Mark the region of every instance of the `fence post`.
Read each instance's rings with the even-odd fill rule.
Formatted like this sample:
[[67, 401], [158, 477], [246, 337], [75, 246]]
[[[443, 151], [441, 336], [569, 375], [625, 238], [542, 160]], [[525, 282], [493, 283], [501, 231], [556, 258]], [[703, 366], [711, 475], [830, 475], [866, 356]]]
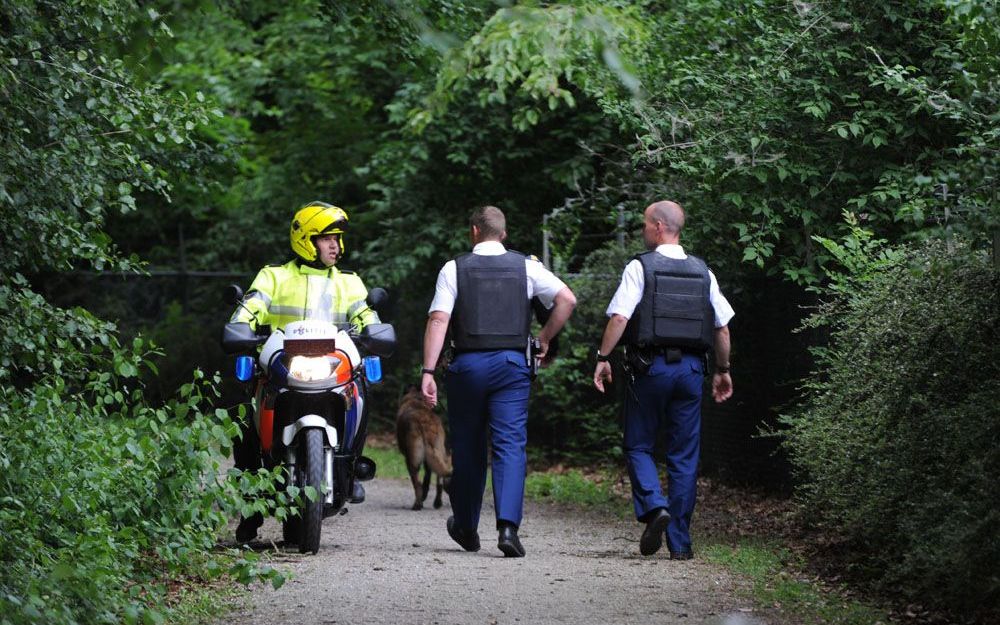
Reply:
[[551, 270], [550, 247], [550, 234], [547, 226], [549, 219], [549, 215], [543, 215], [543, 237], [542, 260], [543, 264], [547, 269]]
[[178, 223], [178, 237], [181, 273], [182, 301], [182, 312], [187, 315], [189, 308], [189, 281], [188, 270], [186, 262], [186, 256], [185, 241], [183, 229], [183, 223]]
[[624, 204], [618, 204], [617, 209], [617, 216], [616, 237], [619, 246], [624, 249], [625, 245], [625, 225]]

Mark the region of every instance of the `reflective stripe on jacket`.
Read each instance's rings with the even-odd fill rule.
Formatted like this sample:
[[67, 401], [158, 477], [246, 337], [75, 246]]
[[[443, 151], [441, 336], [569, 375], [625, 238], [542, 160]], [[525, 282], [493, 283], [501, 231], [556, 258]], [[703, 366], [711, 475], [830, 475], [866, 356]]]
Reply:
[[[243, 306], [237, 307], [230, 322], [248, 322], [253, 327], [268, 324], [274, 329], [282, 329], [290, 322], [306, 319], [321, 319], [344, 325], [354, 313], [366, 307], [365, 300], [368, 292], [360, 277], [352, 273], [340, 271], [335, 267], [316, 269], [293, 260], [281, 266], [266, 266], [258, 273], [243, 300]], [[354, 320], [354, 325], [360, 328], [379, 321], [374, 311], [366, 310]]]

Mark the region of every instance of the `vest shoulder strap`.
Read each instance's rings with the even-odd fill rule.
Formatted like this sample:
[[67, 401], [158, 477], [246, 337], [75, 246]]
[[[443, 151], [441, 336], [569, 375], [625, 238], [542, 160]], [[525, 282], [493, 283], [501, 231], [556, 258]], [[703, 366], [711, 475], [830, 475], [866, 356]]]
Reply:
[[648, 257], [651, 254], [655, 254], [656, 252], [654, 249], [649, 251], [641, 252], [634, 255], [627, 261], [626, 260], [626, 265], [630, 263], [631, 261], [636, 260], [643, 262], [644, 258]]

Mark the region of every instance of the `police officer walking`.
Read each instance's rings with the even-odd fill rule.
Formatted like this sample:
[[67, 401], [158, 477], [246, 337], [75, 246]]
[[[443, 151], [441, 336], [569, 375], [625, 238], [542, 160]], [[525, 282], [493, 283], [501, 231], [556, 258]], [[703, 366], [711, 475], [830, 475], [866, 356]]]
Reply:
[[531, 298], [538, 298], [551, 312], [537, 339], [541, 349], [534, 354], [543, 359], [554, 336], [561, 330], [576, 304], [572, 291], [536, 259], [504, 248], [502, 242], [506, 237], [505, 216], [499, 208], [488, 206], [476, 209], [470, 219], [470, 238], [474, 250], [446, 263], [440, 270], [425, 332], [422, 389], [425, 399], [432, 405], [437, 404], [437, 389], [434, 374], [450, 322], [455, 356], [447, 368], [448, 418], [453, 450], [453, 472], [449, 492], [453, 515], [447, 519], [447, 530], [452, 539], [469, 552], [480, 550], [478, 528], [487, 470], [487, 434], [492, 445], [493, 490], [498, 534], [498, 547], [506, 557], [522, 557], [526, 554], [517, 534], [521, 523], [526, 465], [527, 413], [531, 376], [526, 348], [530, 339]]
[[[679, 243], [685, 216], [680, 204], [663, 200], [647, 207], [644, 214], [643, 239], [649, 251], [638, 255], [627, 264], [620, 284], [606, 311], [609, 318], [596, 358], [594, 385], [604, 393], [604, 383], [613, 380], [608, 355], [624, 336], [626, 373], [631, 381], [625, 401], [624, 444], [636, 518], [646, 525], [639, 542], [642, 556], [657, 553], [665, 535], [671, 559], [685, 560], [693, 557], [689, 529], [696, 498], [696, 475], [699, 458], [702, 387], [706, 353], [714, 348], [716, 362], [711, 389], [716, 403], [730, 398], [733, 388], [729, 370], [730, 340], [728, 324], [735, 313], [719, 289], [716, 278], [701, 259], [686, 254]], [[663, 496], [653, 453], [657, 427], [664, 416], [666, 420], [667, 443], [668, 497]]]

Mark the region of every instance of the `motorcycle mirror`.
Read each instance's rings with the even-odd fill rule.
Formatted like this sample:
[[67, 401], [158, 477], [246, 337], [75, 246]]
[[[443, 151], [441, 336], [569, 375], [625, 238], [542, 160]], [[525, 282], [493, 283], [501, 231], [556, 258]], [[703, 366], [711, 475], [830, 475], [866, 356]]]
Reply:
[[369, 291], [366, 302], [371, 309], [378, 310], [388, 299], [388, 293], [384, 288], [376, 287]]
[[244, 296], [244, 293], [241, 287], [235, 284], [231, 284], [226, 287], [225, 294], [225, 299], [226, 303], [241, 302]]

